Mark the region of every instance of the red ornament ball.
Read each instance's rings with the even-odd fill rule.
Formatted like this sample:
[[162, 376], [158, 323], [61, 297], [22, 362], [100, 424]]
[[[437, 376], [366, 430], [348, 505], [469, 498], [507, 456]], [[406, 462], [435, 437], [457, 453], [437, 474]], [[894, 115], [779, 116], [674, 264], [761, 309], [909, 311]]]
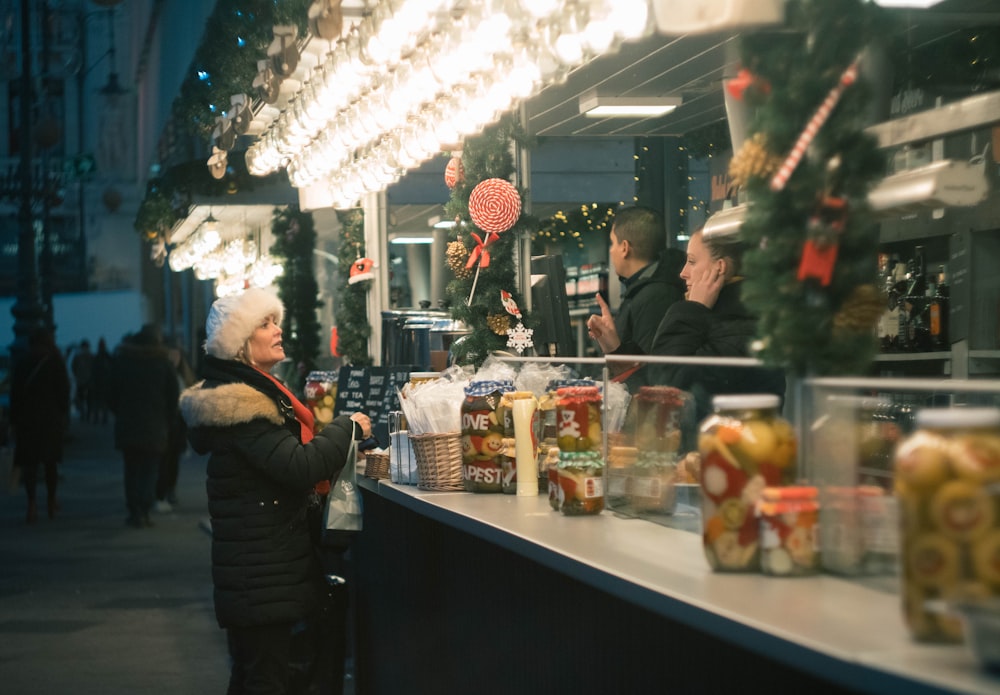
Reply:
[[447, 164], [444, 176], [445, 182], [449, 189], [453, 189], [458, 183], [464, 180], [464, 167], [460, 157], [452, 157]]
[[505, 179], [491, 178], [480, 182], [471, 192], [469, 200], [469, 213], [474, 224], [487, 233], [499, 234], [511, 228], [519, 218], [521, 211], [521, 199], [515, 186]]

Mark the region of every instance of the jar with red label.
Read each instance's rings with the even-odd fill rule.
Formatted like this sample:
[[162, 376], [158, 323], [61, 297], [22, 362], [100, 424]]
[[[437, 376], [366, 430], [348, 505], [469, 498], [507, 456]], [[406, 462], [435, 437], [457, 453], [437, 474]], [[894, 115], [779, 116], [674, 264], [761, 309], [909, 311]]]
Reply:
[[675, 508], [677, 467], [681, 455], [682, 435], [686, 426], [693, 430], [693, 400], [691, 395], [677, 388], [666, 386], [642, 386], [630, 405], [627, 427], [638, 452], [635, 462], [630, 468], [627, 501], [628, 508], [634, 513], [651, 513], [672, 514]]
[[803, 576], [816, 574], [819, 568], [818, 515], [819, 511], [818, 488], [811, 486], [766, 487], [756, 507], [760, 526], [761, 569], [764, 574], [776, 576]]
[[559, 452], [557, 438], [557, 413], [556, 406], [558, 398], [557, 393], [560, 388], [575, 386], [596, 386], [596, 382], [590, 379], [558, 379], [549, 381], [544, 392], [538, 400], [539, 459], [539, 490], [548, 494], [553, 509], [559, 510], [558, 491], [558, 469], [557, 464]]
[[319, 431], [333, 420], [335, 403], [338, 385], [337, 373], [332, 371], [310, 371], [307, 376], [304, 387], [304, 393], [306, 404], [313, 413], [316, 431]]
[[933, 605], [944, 603], [949, 609], [986, 604], [1000, 600], [1000, 426], [1000, 408], [929, 408], [916, 411], [916, 430], [897, 447], [895, 454], [895, 493], [899, 503], [900, 522], [902, 598], [905, 621], [914, 640], [931, 642], [954, 642], [962, 640], [961, 619], [947, 611], [932, 610]]
[[760, 570], [760, 539], [755, 507], [765, 487], [789, 485], [794, 481], [798, 441], [790, 423], [779, 415], [780, 397], [772, 394], [717, 395], [713, 400], [714, 413], [701, 422], [699, 437], [703, 542], [705, 555], [714, 571], [756, 571]]
[[514, 389], [511, 381], [472, 381], [465, 389], [465, 397], [461, 406], [463, 487], [466, 491], [484, 493], [499, 493], [502, 489], [503, 457], [505, 448], [504, 439], [504, 408], [500, 407], [503, 394]]
[[601, 409], [602, 399], [598, 387], [564, 387], [557, 391], [557, 439], [559, 447], [558, 475], [560, 510], [567, 515], [598, 514], [604, 509], [604, 463], [601, 451], [603, 444], [602, 417]]

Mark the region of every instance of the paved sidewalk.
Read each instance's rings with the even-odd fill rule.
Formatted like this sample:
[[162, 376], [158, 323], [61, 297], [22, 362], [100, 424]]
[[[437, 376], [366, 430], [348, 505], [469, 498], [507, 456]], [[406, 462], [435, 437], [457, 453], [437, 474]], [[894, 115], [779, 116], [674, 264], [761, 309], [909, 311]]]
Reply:
[[120, 695], [147, 692], [162, 695], [224, 694], [229, 674], [224, 632], [217, 627], [213, 613], [210, 568], [210, 536], [199, 526], [207, 520], [203, 459], [190, 453], [182, 460], [178, 489], [180, 504], [172, 514], [153, 513], [154, 528], [134, 529], [126, 526], [121, 458], [112, 443], [112, 425], [90, 425], [74, 421], [61, 470], [60, 513], [51, 521], [46, 517], [44, 486], [39, 491], [39, 523], [26, 526], [24, 491], [8, 492], [5, 479], [0, 494], [0, 690], [6, 695], [71, 693], [75, 695]]

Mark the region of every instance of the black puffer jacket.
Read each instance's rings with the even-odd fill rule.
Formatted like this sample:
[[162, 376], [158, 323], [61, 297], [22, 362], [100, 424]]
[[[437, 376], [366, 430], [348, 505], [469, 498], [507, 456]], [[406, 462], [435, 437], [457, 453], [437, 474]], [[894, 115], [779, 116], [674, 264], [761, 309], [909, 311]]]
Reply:
[[314, 553], [307, 518], [308, 497], [315, 483], [335, 477], [345, 464], [355, 426], [348, 416], [339, 416], [304, 446], [300, 440], [300, 428], [287, 397], [264, 375], [241, 363], [208, 357], [203, 366], [204, 381], [184, 391], [180, 400], [181, 412], [189, 428], [188, 439], [197, 453], [209, 453], [207, 487], [213, 534], [212, 557], [216, 617], [222, 628], [298, 622], [317, 608], [322, 577]]
[[[672, 305], [662, 320], [653, 342], [652, 354], [666, 356], [742, 357], [750, 356], [750, 344], [756, 335], [757, 319], [745, 306], [740, 298], [741, 282], [734, 282], [723, 287], [712, 310], [698, 302], [683, 300]], [[784, 374], [780, 370], [751, 367], [724, 367], [693, 365], [649, 365], [654, 373], [656, 383], [668, 384], [695, 393], [699, 419], [711, 410], [711, 398], [718, 394], [743, 393], [773, 393], [783, 397], [785, 386]]]
[[678, 275], [679, 270], [665, 258], [646, 267], [624, 290], [620, 307], [615, 320], [615, 326], [621, 343], [633, 346], [632, 352], [642, 354], [651, 352], [652, 343], [658, 327], [668, 308], [684, 297], [685, 285]]

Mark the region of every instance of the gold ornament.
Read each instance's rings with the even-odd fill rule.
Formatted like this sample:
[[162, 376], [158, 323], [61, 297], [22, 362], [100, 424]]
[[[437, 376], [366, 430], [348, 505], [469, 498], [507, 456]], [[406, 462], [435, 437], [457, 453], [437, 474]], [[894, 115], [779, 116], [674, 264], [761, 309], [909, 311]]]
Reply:
[[833, 318], [834, 332], [842, 334], [846, 332], [860, 333], [873, 331], [886, 308], [886, 300], [873, 284], [864, 284], [856, 287], [845, 300]]
[[469, 255], [469, 253], [462, 241], [457, 240], [448, 243], [446, 250], [446, 261], [449, 267], [458, 279], [466, 279], [472, 276], [472, 269], [465, 266]]
[[504, 314], [489, 314], [487, 317], [487, 324], [492, 331], [498, 335], [507, 335], [510, 328], [510, 320], [508, 315]]
[[734, 186], [744, 186], [753, 178], [768, 179], [780, 168], [783, 162], [782, 156], [773, 152], [768, 149], [766, 137], [763, 133], [755, 133], [752, 138], [746, 141], [730, 162], [729, 173]]

